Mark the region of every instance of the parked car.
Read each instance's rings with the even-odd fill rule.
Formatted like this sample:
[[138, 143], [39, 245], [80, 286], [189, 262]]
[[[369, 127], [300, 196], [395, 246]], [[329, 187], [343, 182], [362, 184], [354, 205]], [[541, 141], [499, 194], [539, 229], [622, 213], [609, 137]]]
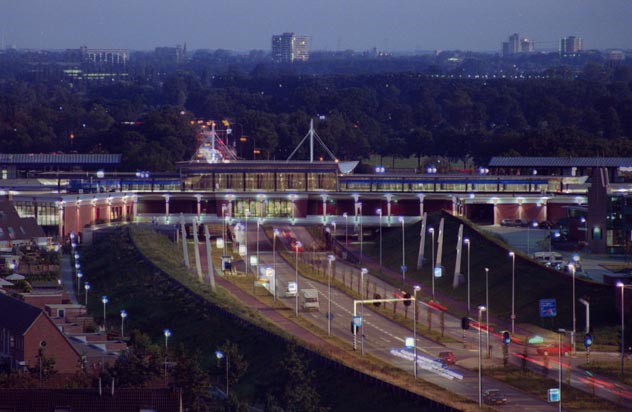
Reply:
[[443, 360], [447, 365], [454, 365], [456, 361], [456, 357], [452, 351], [443, 351], [439, 353], [439, 359]]
[[484, 403], [490, 405], [503, 405], [507, 403], [507, 398], [503, 392], [498, 389], [489, 389], [484, 392], [483, 397]]
[[538, 225], [539, 228], [542, 229], [552, 229], [553, 227], [553, 225], [551, 221], [545, 220], [546, 221], [541, 221]]
[[500, 224], [502, 225], [500, 226], [513, 226], [514, 219], [502, 219]]

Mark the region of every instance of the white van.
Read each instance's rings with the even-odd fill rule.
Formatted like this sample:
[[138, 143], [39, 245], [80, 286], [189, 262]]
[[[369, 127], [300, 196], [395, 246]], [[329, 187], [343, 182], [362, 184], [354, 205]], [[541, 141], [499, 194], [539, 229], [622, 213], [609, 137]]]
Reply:
[[535, 252], [533, 256], [535, 260], [547, 266], [555, 267], [558, 265], [563, 263], [563, 257], [560, 253], [556, 252]]
[[303, 303], [303, 307], [304, 311], [319, 311], [319, 306], [318, 291], [315, 289], [304, 289], [302, 291]]

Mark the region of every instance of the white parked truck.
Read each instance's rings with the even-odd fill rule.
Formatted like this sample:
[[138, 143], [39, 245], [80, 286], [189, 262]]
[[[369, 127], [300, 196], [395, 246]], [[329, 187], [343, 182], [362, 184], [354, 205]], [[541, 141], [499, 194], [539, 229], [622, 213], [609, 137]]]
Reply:
[[303, 303], [303, 311], [319, 311], [319, 304], [318, 291], [315, 289], [303, 289], [301, 292]]

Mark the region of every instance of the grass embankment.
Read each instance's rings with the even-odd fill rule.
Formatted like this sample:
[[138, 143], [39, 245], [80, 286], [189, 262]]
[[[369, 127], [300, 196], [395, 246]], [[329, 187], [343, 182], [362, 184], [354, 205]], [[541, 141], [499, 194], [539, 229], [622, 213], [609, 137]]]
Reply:
[[[547, 400], [548, 389], [558, 387], [557, 372], [551, 372], [553, 376], [543, 378], [540, 374], [527, 370], [526, 371], [514, 366], [510, 366], [506, 368], [497, 368], [485, 370], [485, 376], [491, 377], [509, 384], [520, 389], [525, 392], [529, 393], [542, 400]], [[562, 386], [562, 401], [564, 410], [574, 410], [584, 412], [592, 412], [623, 411], [628, 409], [594, 396], [590, 393], [585, 392], [571, 387], [566, 384], [566, 375], [564, 375]]]
[[[162, 329], [169, 328], [172, 332], [169, 346], [182, 345], [189, 350], [200, 349], [209, 365], [214, 350], [227, 340], [237, 343], [250, 365], [249, 372], [236, 389], [241, 396], [251, 399], [262, 398], [273, 372], [283, 357], [283, 349], [275, 339], [266, 339], [254, 334], [248, 323], [236, 318], [221, 315], [199, 302], [192, 294], [174, 287], [173, 283], [148, 263], [130, 241], [127, 228], [114, 230], [112, 234], [81, 253], [86, 278], [92, 285], [88, 308], [95, 314], [102, 313], [101, 295], [108, 295], [110, 303], [106, 306], [111, 327], [118, 324], [119, 309], [126, 309], [129, 315], [126, 321], [126, 329], [139, 329], [153, 337], [158, 344], [163, 342]], [[367, 411], [397, 410], [408, 411], [419, 410], [420, 405], [387, 392], [366, 381], [360, 381], [312, 360], [311, 365], [317, 376], [314, 384], [322, 396], [323, 404], [330, 406], [332, 411], [362, 410]], [[242, 318], [282, 334], [254, 311], [245, 308], [230, 295], [220, 290], [212, 294], [209, 286], [198, 283], [180, 263], [181, 257], [177, 247], [165, 238], [147, 230], [132, 229], [135, 241], [145, 256], [188, 288], [214, 304], [228, 309]], [[410, 376], [389, 366], [367, 364], [367, 373], [390, 375], [412, 385]], [[419, 381], [415, 386], [417, 390], [438, 390]], [[472, 405], [451, 400], [461, 410], [472, 410]], [[452, 394], [437, 394], [436, 399], [453, 399]]]
[[[548, 329], [569, 328], [572, 324], [572, 282], [571, 277], [533, 262], [517, 251], [515, 266], [515, 302], [516, 324], [529, 324]], [[512, 260], [508, 255], [508, 247], [495, 237], [473, 229], [465, 224], [463, 237], [471, 240], [470, 256], [471, 306], [475, 307], [486, 302], [485, 267], [489, 267], [489, 307], [491, 319], [500, 319], [502, 328], [510, 324], [512, 287]], [[616, 350], [617, 324], [619, 318], [615, 304], [615, 288], [576, 278], [576, 298], [585, 298], [591, 302], [591, 324], [594, 328], [595, 344], [604, 349]], [[464, 284], [454, 289], [452, 285], [456, 256], [457, 233], [461, 220], [445, 214], [434, 213], [429, 215], [428, 227], [438, 228], [441, 217], [445, 217], [443, 256], [444, 276], [435, 280], [435, 289], [442, 296], [462, 302], [467, 302], [467, 286]], [[422, 284], [421, 295], [427, 298], [430, 292], [431, 276], [430, 259], [432, 251], [431, 238], [427, 237], [425, 247], [426, 261], [421, 271], [416, 270], [421, 222], [405, 228], [405, 261], [408, 268], [407, 279]], [[395, 225], [383, 228], [383, 265], [398, 272], [401, 265], [401, 229]], [[539, 299], [557, 299], [557, 316], [553, 318], [539, 318]], [[365, 244], [365, 253], [379, 259], [379, 242]], [[583, 306], [576, 308], [577, 325], [584, 325], [585, 319]], [[462, 258], [461, 271], [467, 277], [467, 249], [464, 245]], [[465, 305], [449, 309], [455, 316], [463, 316]], [[578, 339], [578, 345], [582, 344], [583, 334]]]

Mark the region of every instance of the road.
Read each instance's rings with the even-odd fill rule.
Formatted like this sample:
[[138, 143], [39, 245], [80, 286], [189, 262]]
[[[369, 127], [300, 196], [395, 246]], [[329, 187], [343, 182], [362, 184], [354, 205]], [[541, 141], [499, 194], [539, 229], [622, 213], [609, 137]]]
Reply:
[[[458, 365], [446, 368], [434, 361], [440, 351], [447, 349], [455, 351], [461, 362], [466, 363], [478, 357], [478, 347], [464, 349], [462, 344], [442, 345], [418, 335], [417, 348], [419, 358], [418, 377], [478, 403], [478, 368], [465, 368]], [[359, 310], [363, 315], [363, 331], [358, 337], [357, 352], [373, 356], [413, 374], [412, 352], [404, 348], [405, 337], [412, 337], [412, 331], [368, 308], [363, 309], [361, 304]], [[352, 344], [351, 322], [353, 313], [353, 299], [332, 286], [331, 293], [331, 305], [332, 309], [331, 334]], [[500, 389], [506, 393], [514, 411], [556, 411], [557, 407], [488, 377], [483, 374], [482, 385], [483, 390], [490, 388]], [[315, 326], [326, 332], [328, 323], [327, 312], [329, 292], [327, 282], [319, 282], [298, 276], [299, 289], [312, 288], [318, 290], [320, 301], [320, 311], [306, 312], [299, 309], [299, 316], [310, 321]], [[290, 308], [296, 308], [297, 300], [292, 297], [287, 298], [282, 296], [289, 282], [295, 281], [296, 275], [295, 267], [278, 256], [276, 262], [277, 286], [280, 298]], [[336, 265], [336, 279], [342, 279], [342, 273], [348, 273], [344, 281], [357, 290], [361, 274], [355, 269], [346, 266], [341, 260]], [[272, 246], [267, 238], [259, 236], [259, 263], [272, 266], [275, 260], [272, 253]], [[459, 341], [463, 333], [458, 319], [445, 315], [445, 332]], [[367, 273], [365, 281], [386, 294], [394, 288]], [[299, 239], [303, 239], [308, 251], [312, 242], [306, 231], [296, 227], [291, 228]], [[256, 250], [256, 228], [249, 229], [248, 242], [249, 250]], [[437, 309], [429, 309], [419, 303], [420, 314], [431, 312], [435, 322], [439, 323], [439, 315]], [[472, 329], [467, 332], [466, 339], [470, 342], [478, 341], [478, 332]], [[396, 311], [405, 315], [404, 304], [399, 304]], [[309, 252], [303, 252], [298, 254], [308, 258]], [[412, 308], [408, 308], [408, 316], [412, 318]], [[364, 293], [371, 288], [364, 285]]]

